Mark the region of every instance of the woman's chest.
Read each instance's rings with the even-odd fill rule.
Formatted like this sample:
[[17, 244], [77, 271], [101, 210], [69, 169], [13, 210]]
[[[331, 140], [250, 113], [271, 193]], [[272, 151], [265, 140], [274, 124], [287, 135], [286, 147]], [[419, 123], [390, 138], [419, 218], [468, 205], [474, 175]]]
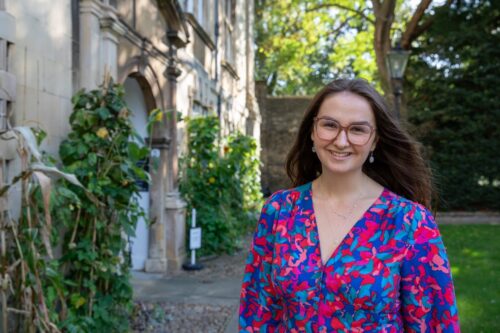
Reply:
[[322, 264], [318, 230], [313, 216], [307, 214], [295, 214], [285, 219], [278, 221], [274, 246], [274, 255], [272, 269], [272, 279], [277, 292], [287, 301], [294, 303], [328, 304], [330, 309], [366, 310], [379, 312], [390, 311], [399, 306], [400, 265], [406, 253], [406, 248], [402, 233], [395, 227], [395, 223], [390, 220], [364, 218], [356, 223], [327, 260], [326, 264]]

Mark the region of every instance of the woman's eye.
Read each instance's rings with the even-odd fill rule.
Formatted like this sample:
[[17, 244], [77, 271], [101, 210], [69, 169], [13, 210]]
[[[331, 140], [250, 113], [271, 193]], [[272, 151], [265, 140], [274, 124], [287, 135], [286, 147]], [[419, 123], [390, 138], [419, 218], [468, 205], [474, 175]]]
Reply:
[[370, 128], [367, 126], [359, 125], [361, 126], [352, 126], [350, 127], [350, 131], [357, 134], [366, 134], [370, 132]]
[[322, 126], [328, 128], [334, 129], [338, 128], [338, 124], [334, 123], [336, 122], [327, 121], [325, 122], [324, 122]]

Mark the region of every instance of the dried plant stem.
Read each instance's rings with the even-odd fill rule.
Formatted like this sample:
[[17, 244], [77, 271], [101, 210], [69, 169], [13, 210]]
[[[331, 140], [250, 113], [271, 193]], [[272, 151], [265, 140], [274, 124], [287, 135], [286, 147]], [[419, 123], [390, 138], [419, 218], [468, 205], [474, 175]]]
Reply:
[[0, 226], [1, 232], [0, 230], [1, 236], [1, 253], [2, 271], [0, 276], [2, 283], [0, 287], [0, 291], [2, 308], [2, 331], [7, 333], [8, 325], [7, 299], [6, 293], [8, 282], [8, 275], [5, 262], [6, 262], [6, 246], [5, 227], [4, 229], [5, 223], [5, 216], [3, 212], [0, 212], [1, 216]]
[[[97, 233], [96, 231], [97, 227], [97, 220], [96, 216], [93, 220], [92, 229], [92, 248], [95, 252]], [[92, 316], [94, 297], [95, 299], [95, 295], [94, 291], [90, 291], [89, 310], [89, 316]], [[92, 266], [90, 272], [90, 279], [93, 280], [94, 278], [94, 266]]]
[[[0, 287], [1, 302], [2, 310], [2, 331], [7, 333], [8, 325], [7, 296], [6, 294], [7, 286], [5, 279], [7, 279], [7, 267], [6, 248], [6, 244], [5, 229], [7, 224], [6, 221], [6, 214], [1, 210], [5, 207], [0, 207], [0, 227], [1, 247], [0, 251], [1, 259], [1, 267], [0, 276], [2, 283]], [[2, 164], [0, 168], [0, 188], [4, 187], [4, 176], [6, 169], [5, 161], [6, 160], [2, 159]], [[0, 200], [4, 200], [1, 197], [0, 195]], [[6, 199], [4, 202], [6, 203]]]
[[7, 311], [10, 312], [19, 314], [28, 315], [29, 313], [27, 311], [23, 310], [21, 310], [13, 308], [7, 308]]
[[80, 219], [81, 209], [81, 207], [78, 207], [78, 211], [75, 225], [74, 226], [70, 240], [70, 244], [74, 243], [76, 236], [79, 223]]

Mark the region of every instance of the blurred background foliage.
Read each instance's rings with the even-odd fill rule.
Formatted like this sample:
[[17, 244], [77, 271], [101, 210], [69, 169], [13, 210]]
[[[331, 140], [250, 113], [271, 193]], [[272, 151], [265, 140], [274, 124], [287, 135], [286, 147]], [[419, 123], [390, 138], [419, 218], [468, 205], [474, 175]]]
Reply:
[[430, 157], [442, 199], [441, 209], [466, 210], [500, 210], [500, 165], [498, 155], [500, 151], [500, 108], [498, 104], [500, 93], [500, 67], [498, 63], [500, 56], [500, 1], [463, 1], [447, 10], [440, 9], [436, 10], [434, 24], [421, 39], [419, 45], [415, 48], [407, 70], [406, 91], [409, 120], [414, 127], [415, 133], [424, 144]]
[[[416, 1], [388, 0], [374, 7], [380, 1], [342, 0], [321, 0], [315, 1], [293, 0], [256, 0], [256, 71], [257, 79], [266, 81], [269, 95], [304, 95], [313, 94], [326, 83], [337, 77], [358, 77], [363, 78], [386, 90], [383, 80], [387, 80], [384, 55], [391, 42], [391, 31], [407, 32], [403, 39], [410, 42], [422, 34], [430, 24], [428, 17], [421, 12], [418, 5], [429, 6], [429, 1]], [[409, 23], [412, 19], [422, 24], [414, 27]], [[440, 6], [446, 7], [450, 6], [450, 1], [442, 2]]]
[[[374, 79], [376, 71], [373, 48], [373, 39], [369, 24], [365, 18], [349, 11], [337, 8], [321, 7], [322, 2], [311, 2], [300, 0], [280, 0], [274, 1], [256, 0], [256, 41], [257, 47], [256, 58], [257, 80], [264, 80], [267, 84], [269, 95], [303, 95], [312, 94], [320, 88], [325, 83], [340, 75], [356, 75], [370, 80]], [[367, 12], [364, 1], [337, 1], [339, 5], [357, 8], [361, 12]], [[367, 13], [370, 17], [374, 15]]]

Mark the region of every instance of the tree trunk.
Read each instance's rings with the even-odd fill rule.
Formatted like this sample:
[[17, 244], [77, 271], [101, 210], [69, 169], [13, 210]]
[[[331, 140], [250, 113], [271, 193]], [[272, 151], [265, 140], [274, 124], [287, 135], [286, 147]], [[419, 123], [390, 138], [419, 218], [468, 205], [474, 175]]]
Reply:
[[374, 47], [376, 58], [376, 62], [382, 88], [384, 91], [386, 96], [393, 106], [391, 83], [385, 60], [386, 54], [390, 51], [391, 45], [391, 40], [390, 38], [392, 23], [393, 25], [396, 2], [395, 0], [386, 0], [381, 3], [379, 0], [372, 0], [375, 18], [375, 26]]
[[[393, 89], [390, 76], [386, 64], [386, 56], [391, 48], [391, 28], [394, 21], [396, 2], [395, 0], [372, 0], [375, 17], [375, 30], [374, 47], [376, 58], [376, 62], [382, 88], [390, 105], [394, 108], [395, 104], [395, 97], [393, 93]], [[411, 47], [411, 42], [417, 38], [422, 33], [432, 24], [432, 18], [419, 25], [419, 24], [426, 10], [429, 6], [432, 0], [421, 0], [411, 18], [408, 22], [402, 35], [401, 42], [402, 49], [409, 50]], [[402, 119], [406, 119], [406, 106], [404, 96], [402, 96], [400, 108], [400, 115]], [[447, 5], [451, 4], [451, 0], [447, 0]]]

